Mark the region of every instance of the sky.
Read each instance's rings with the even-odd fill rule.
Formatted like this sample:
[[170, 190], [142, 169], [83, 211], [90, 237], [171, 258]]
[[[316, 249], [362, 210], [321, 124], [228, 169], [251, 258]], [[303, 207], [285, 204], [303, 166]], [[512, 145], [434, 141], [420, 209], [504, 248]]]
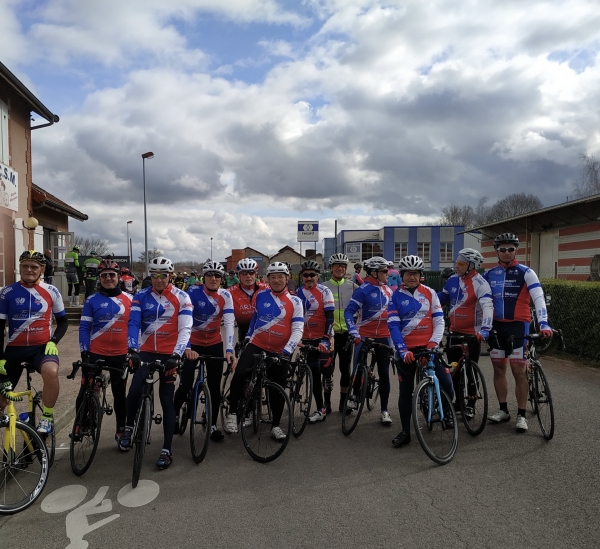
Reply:
[[0, 58], [61, 121], [32, 133], [33, 181], [89, 216], [88, 222], [69, 221], [77, 235], [106, 238], [115, 254], [126, 254], [126, 223], [129, 219], [135, 257], [144, 250], [142, 153], [153, 151], [155, 156], [145, 162], [149, 248], [157, 247], [174, 260], [205, 260], [213, 237], [213, 258], [223, 260], [233, 248], [249, 246], [271, 255], [287, 244], [297, 249], [297, 220], [320, 220], [320, 238], [333, 236], [335, 219], [339, 230], [377, 229], [385, 225], [416, 225], [435, 221], [448, 203], [475, 205], [485, 195], [493, 202], [515, 192], [535, 193], [546, 206], [565, 202], [581, 172], [581, 154], [600, 155], [600, 12], [596, 0], [428, 0], [168, 0], [105, 0], [96, 3], [77, 0], [1, 0]]

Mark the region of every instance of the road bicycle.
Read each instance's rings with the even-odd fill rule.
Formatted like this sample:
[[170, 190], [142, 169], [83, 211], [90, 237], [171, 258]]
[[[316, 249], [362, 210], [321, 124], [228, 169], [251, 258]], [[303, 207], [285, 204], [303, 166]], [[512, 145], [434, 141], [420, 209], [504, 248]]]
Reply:
[[470, 359], [469, 348], [469, 342], [477, 340], [476, 336], [449, 334], [450, 348], [459, 347], [462, 354], [457, 366], [452, 372], [453, 382], [455, 390], [455, 402], [458, 404], [464, 426], [470, 435], [477, 436], [481, 434], [485, 428], [487, 422], [488, 408], [488, 394], [484, 376], [477, 363]]
[[308, 421], [312, 399], [313, 383], [313, 378], [311, 370], [308, 364], [308, 353], [313, 352], [318, 352], [317, 348], [310, 345], [303, 345], [299, 350], [295, 361], [290, 364], [290, 369], [288, 375], [287, 389], [292, 408], [292, 434], [297, 438], [303, 433]]
[[[536, 352], [539, 354], [543, 354], [549, 349], [553, 342], [553, 338], [552, 337], [548, 338], [543, 338], [539, 339], [536, 343]], [[540, 331], [535, 308], [533, 305], [530, 308], [530, 312], [531, 318], [529, 332], [531, 334], [538, 334]], [[551, 296], [546, 293], [545, 298], [547, 308], [549, 308], [551, 301]], [[548, 317], [548, 324], [552, 330], [553, 328], [552, 323]]]
[[9, 515], [17, 513], [31, 506], [42, 493], [47, 482], [50, 465], [49, 455], [44, 440], [27, 421], [20, 420], [19, 416], [23, 415], [24, 419], [29, 412], [17, 413], [14, 402], [22, 401], [25, 396], [28, 400], [30, 411], [34, 412], [32, 388], [25, 391], [16, 392], [11, 389], [5, 389], [2, 393], [7, 402], [4, 413], [0, 412], [0, 439], [2, 443], [2, 449], [0, 457], [0, 515]]
[[367, 363], [369, 355], [373, 355], [376, 351], [377, 347], [383, 347], [389, 350], [392, 356], [394, 352], [393, 348], [384, 344], [375, 342], [372, 338], [364, 338], [357, 360], [352, 372], [349, 389], [343, 406], [342, 415], [342, 431], [344, 435], [349, 435], [353, 432], [357, 425], [361, 416], [367, 397], [369, 401], [368, 409], [372, 410], [379, 395], [379, 381], [376, 377], [374, 372], [375, 360], [371, 360], [369, 366]]
[[458, 429], [456, 415], [450, 398], [441, 387], [435, 372], [434, 360], [437, 355], [438, 360], [443, 361], [443, 352], [439, 350], [426, 350], [414, 353], [415, 358], [418, 362], [423, 358], [427, 361], [424, 367], [417, 367], [417, 377], [419, 381], [413, 394], [412, 405], [412, 414], [413, 426], [418, 440], [426, 454], [433, 461], [441, 465], [449, 463], [454, 457], [458, 444]]
[[78, 476], [83, 475], [89, 468], [95, 456], [99, 442], [103, 415], [112, 415], [114, 409], [108, 403], [106, 397], [106, 390], [109, 378], [102, 371], [116, 371], [125, 379], [127, 375], [127, 368], [125, 363], [121, 369], [106, 366], [106, 360], [99, 359], [93, 364], [88, 364], [78, 361], [72, 363], [72, 372], [66, 377], [73, 380], [81, 367], [82, 374], [86, 379], [85, 384], [86, 388], [81, 405], [77, 411], [70, 436], [70, 462], [73, 473]]

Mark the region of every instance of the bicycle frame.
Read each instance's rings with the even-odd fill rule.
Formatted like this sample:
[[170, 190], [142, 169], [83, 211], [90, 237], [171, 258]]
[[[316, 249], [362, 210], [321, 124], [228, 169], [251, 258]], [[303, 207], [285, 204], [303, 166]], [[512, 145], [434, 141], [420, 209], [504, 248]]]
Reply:
[[[435, 353], [429, 353], [429, 357], [427, 363], [423, 369], [421, 370], [420, 379], [428, 378], [433, 382], [438, 404], [442, 402], [439, 381], [435, 373], [435, 366], [433, 360]], [[428, 388], [428, 415], [427, 420], [430, 424], [432, 419], [433, 397], [433, 393], [430, 385]], [[439, 413], [441, 422], [445, 419], [444, 415], [443, 406], [439, 406]]]
[[[31, 408], [33, 404], [32, 394], [31, 390], [17, 392], [13, 391], [7, 392], [11, 399], [7, 399], [8, 403], [6, 406], [4, 413], [8, 418], [9, 429], [5, 433], [3, 444], [3, 448], [7, 455], [9, 451], [17, 452], [16, 433], [16, 427], [18, 415], [14, 403], [14, 399], [19, 399], [27, 396]], [[23, 433], [27, 446], [28, 452], [33, 452], [34, 448], [31, 441], [27, 435]]]

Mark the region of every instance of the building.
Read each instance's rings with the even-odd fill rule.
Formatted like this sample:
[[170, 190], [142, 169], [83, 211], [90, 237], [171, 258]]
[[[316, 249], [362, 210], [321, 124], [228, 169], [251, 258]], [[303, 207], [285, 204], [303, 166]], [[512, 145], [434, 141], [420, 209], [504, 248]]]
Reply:
[[269, 257], [266, 255], [250, 247], [247, 247], [243, 249], [232, 249], [232, 254], [225, 258], [227, 262], [226, 269], [228, 271], [236, 268], [238, 262], [242, 259], [247, 258], [254, 259], [257, 263], [259, 267], [258, 274], [264, 275], [269, 262]]
[[520, 242], [517, 258], [518, 261], [533, 268], [540, 278], [556, 278], [572, 280], [600, 280], [600, 194], [567, 202], [477, 227], [468, 233], [480, 232], [482, 254], [485, 259], [484, 268], [489, 268], [496, 264], [497, 258], [493, 245], [493, 240], [496, 235], [507, 232], [516, 233]]
[[306, 256], [302, 255], [293, 248], [289, 246], [285, 246], [277, 252], [277, 253], [270, 257], [269, 262], [280, 262], [289, 263], [292, 267], [292, 272], [298, 273], [300, 264], [309, 259], [313, 259], [322, 267], [324, 266], [322, 253], [317, 253], [313, 250], [306, 250]]

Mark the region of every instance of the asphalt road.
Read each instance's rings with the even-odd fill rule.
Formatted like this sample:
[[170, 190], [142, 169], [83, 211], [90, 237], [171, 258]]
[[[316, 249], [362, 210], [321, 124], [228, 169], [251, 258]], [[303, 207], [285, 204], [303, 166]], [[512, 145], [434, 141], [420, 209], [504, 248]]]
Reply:
[[[159, 471], [153, 466], [160, 450], [161, 427], [153, 426], [155, 442], [148, 448], [142, 473], [143, 489], [126, 496], [134, 455], [119, 453], [113, 440], [114, 417], [104, 417], [102, 439], [92, 468], [82, 477], [75, 477], [70, 470], [67, 431], [60, 434], [58, 456], [45, 491], [33, 507], [18, 515], [0, 519], [0, 536], [4, 546], [33, 545], [50, 549], [68, 548], [71, 535], [71, 548], [150, 547], [270, 548], [309, 547], [341, 548], [368, 547], [523, 548], [598, 547], [600, 543], [599, 501], [600, 497], [599, 429], [594, 420], [600, 416], [600, 371], [557, 360], [543, 359], [554, 398], [557, 429], [553, 441], [543, 440], [535, 417], [529, 419], [530, 432], [520, 435], [513, 429], [516, 404], [512, 395], [509, 404], [513, 417], [511, 423], [487, 426], [481, 437], [471, 438], [460, 424], [458, 453], [450, 464], [440, 467], [428, 459], [414, 436], [411, 445], [395, 450], [390, 441], [400, 429], [397, 408], [397, 383], [393, 381], [390, 405], [394, 426], [385, 429], [379, 422], [379, 411], [365, 412], [355, 432], [348, 438], [341, 433], [341, 413], [333, 412], [324, 423], [309, 425], [300, 440], [292, 440], [281, 458], [268, 465], [257, 464], [246, 454], [239, 435], [228, 437], [223, 443], [210, 445], [205, 461], [197, 466], [191, 460], [187, 434], [174, 440], [174, 463], [167, 471]], [[489, 358], [482, 356], [481, 363], [488, 382], [492, 410], [496, 409]], [[86, 516], [92, 508], [97, 514]]]

